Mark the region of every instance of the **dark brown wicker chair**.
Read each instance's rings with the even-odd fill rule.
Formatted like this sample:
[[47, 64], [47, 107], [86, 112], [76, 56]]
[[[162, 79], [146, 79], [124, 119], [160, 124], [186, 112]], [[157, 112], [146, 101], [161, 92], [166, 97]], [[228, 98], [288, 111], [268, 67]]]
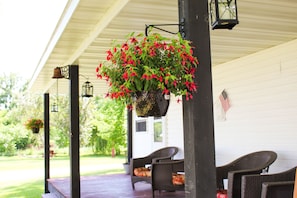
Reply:
[[293, 168], [288, 170], [280, 173], [271, 174], [255, 175], [246, 175], [242, 177], [242, 198], [291, 198], [294, 196], [293, 195], [295, 176], [296, 167]]
[[132, 158], [130, 161], [130, 171], [132, 188], [135, 189], [135, 185], [134, 185], [136, 182], [143, 181], [150, 183], [151, 183], [151, 177], [144, 177], [136, 176], [134, 173], [134, 169], [136, 168], [145, 167], [145, 165], [150, 164], [154, 163], [152, 162], [157, 162], [160, 160], [172, 159], [175, 154], [177, 154], [178, 150], [178, 148], [176, 147], [167, 147], [160, 149], [144, 157], [140, 158]]
[[243, 175], [255, 174], [259, 174], [263, 172], [268, 172], [269, 166], [276, 160], [277, 156], [276, 152], [270, 151], [259, 151], [257, 152], [251, 153], [243, 156], [228, 164], [216, 168], [217, 180], [217, 190], [220, 190], [224, 188], [223, 181], [224, 179], [228, 179], [228, 187], [227, 191], [228, 195], [228, 198], [241, 198], [241, 179]]
[[153, 198], [155, 197], [155, 191], [158, 190], [160, 194], [162, 190], [169, 191], [184, 190], [184, 184], [180, 185], [174, 185], [172, 179], [173, 181], [173, 177], [172, 175], [179, 172], [184, 172], [184, 160], [171, 160], [169, 161], [164, 161], [156, 162], [152, 163], [151, 172], [152, 170], [151, 174], [152, 182], [151, 180], [152, 188], [152, 192]]

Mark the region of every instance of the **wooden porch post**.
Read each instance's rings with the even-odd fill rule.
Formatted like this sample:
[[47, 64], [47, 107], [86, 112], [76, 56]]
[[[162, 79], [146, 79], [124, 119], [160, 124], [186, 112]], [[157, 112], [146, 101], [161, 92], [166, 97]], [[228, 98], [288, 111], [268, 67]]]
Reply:
[[71, 172], [71, 198], [80, 198], [80, 164], [79, 135], [79, 70], [78, 65], [71, 65], [70, 67], [69, 65], [70, 85], [70, 150]]
[[44, 193], [49, 193], [48, 187], [48, 183], [47, 181], [50, 177], [50, 164], [49, 160], [50, 156], [49, 154], [50, 150], [49, 137], [49, 93], [45, 93], [44, 96], [44, 165], [45, 169], [44, 182]]
[[179, 0], [179, 16], [180, 20], [184, 19], [185, 23], [184, 30], [182, 30], [186, 39], [192, 40], [195, 47], [194, 54], [199, 59], [199, 65], [195, 74], [196, 76], [195, 80], [198, 85], [198, 91], [193, 96], [193, 100], [187, 101], [183, 97], [183, 112], [184, 134], [185, 169], [186, 183], [186, 197], [193, 198], [214, 198], [216, 195], [216, 182], [215, 159], [214, 134], [213, 105], [212, 86], [211, 63], [210, 44], [208, 4], [208, 0]]
[[127, 162], [130, 163], [130, 159], [132, 158], [132, 150], [133, 146], [132, 141], [132, 118], [133, 120], [132, 112], [131, 110], [127, 110]]

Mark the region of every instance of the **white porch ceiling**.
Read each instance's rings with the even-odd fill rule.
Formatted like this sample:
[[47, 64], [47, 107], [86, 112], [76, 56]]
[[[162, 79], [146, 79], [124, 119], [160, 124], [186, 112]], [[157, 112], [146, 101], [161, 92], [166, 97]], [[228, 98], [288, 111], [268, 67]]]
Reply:
[[[83, 76], [88, 77], [90, 82], [94, 85], [94, 90], [95, 94], [104, 94], [107, 88], [105, 81], [99, 80], [96, 77], [95, 69], [99, 62], [105, 60], [106, 52], [110, 47], [111, 41], [123, 39], [127, 34], [133, 31], [138, 32], [144, 32], [145, 24], [159, 24], [178, 23], [178, 0], [107, 0], [69, 0], [67, 7], [65, 9], [48, 45], [43, 54], [29, 85], [32, 92], [42, 94], [46, 92], [56, 93], [55, 79], [52, 79], [53, 69], [58, 66], [62, 66], [74, 64], [78, 64], [80, 73], [80, 86], [87, 80]], [[288, 42], [297, 38], [297, 26], [296, 19], [297, 1], [291, 0], [273, 0], [267, 1], [247, 0], [237, 0], [239, 24], [235, 26], [233, 30], [210, 30], [211, 42], [211, 53], [212, 65], [214, 66], [267, 49], [280, 44]], [[59, 81], [59, 93], [68, 93], [68, 81], [65, 79]], [[166, 28], [175, 32], [179, 29], [175, 26]]]

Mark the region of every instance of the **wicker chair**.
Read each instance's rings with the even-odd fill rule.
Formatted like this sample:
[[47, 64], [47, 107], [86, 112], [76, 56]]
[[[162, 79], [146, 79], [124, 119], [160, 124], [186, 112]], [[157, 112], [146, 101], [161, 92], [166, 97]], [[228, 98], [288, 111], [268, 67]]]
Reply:
[[294, 184], [296, 167], [293, 168], [283, 172], [274, 174], [252, 175], [246, 175], [242, 177], [242, 198], [277, 198], [292, 198], [293, 196]]
[[268, 172], [269, 166], [276, 160], [277, 156], [276, 152], [270, 151], [257, 151], [259, 152], [254, 152], [243, 156], [228, 164], [216, 168], [217, 180], [217, 190], [221, 190], [224, 188], [223, 181], [224, 179], [228, 179], [228, 187], [227, 191], [228, 195], [228, 198], [241, 198], [241, 179], [243, 175], [255, 174], [259, 174], [263, 172]]
[[175, 154], [177, 154], [178, 150], [178, 148], [176, 147], [167, 147], [160, 149], [144, 157], [140, 158], [132, 158], [130, 161], [130, 171], [132, 188], [135, 189], [135, 183], [140, 181], [144, 181], [148, 183], [151, 183], [151, 177], [146, 177], [136, 176], [134, 173], [134, 169], [137, 168], [145, 167], [145, 165], [152, 164], [153, 162], [157, 162], [160, 160], [172, 159]]
[[184, 160], [167, 160], [169, 161], [164, 161], [156, 162], [152, 163], [151, 172], [152, 170], [151, 174], [152, 182], [151, 180], [152, 188], [152, 192], [153, 198], [155, 197], [155, 190], [159, 190], [159, 193], [161, 193], [161, 190], [172, 191], [180, 190], [184, 190], [184, 184], [176, 185], [173, 184], [173, 174], [180, 172], [184, 172]]

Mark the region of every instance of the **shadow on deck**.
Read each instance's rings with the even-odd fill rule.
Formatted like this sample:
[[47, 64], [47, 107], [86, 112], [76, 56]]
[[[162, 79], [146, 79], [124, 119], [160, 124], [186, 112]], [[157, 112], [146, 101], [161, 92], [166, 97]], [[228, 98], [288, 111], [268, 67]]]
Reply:
[[[81, 197], [84, 198], [151, 198], [152, 196], [151, 185], [147, 183], [139, 182], [135, 184], [135, 190], [133, 190], [130, 179], [130, 175], [122, 174], [113, 174], [111, 175], [89, 176], [85, 176], [81, 177]], [[54, 195], [59, 198], [71, 198], [70, 191], [70, 178], [58, 178], [56, 179], [49, 179], [48, 183], [50, 194], [45, 195]], [[185, 196], [184, 191], [167, 192], [163, 192], [155, 191], [155, 198], [184, 198]]]

